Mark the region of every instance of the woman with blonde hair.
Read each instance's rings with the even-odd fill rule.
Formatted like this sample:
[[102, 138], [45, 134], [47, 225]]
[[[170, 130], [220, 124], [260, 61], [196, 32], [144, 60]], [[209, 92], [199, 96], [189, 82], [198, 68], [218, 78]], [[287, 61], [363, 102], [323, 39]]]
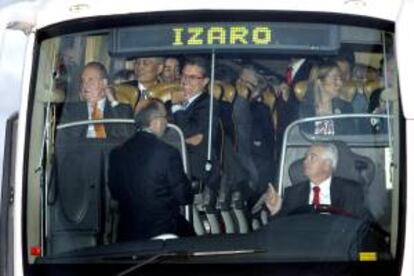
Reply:
[[[301, 118], [323, 116], [340, 114], [353, 113], [352, 104], [339, 98], [339, 93], [343, 84], [339, 68], [336, 63], [329, 61], [324, 61], [312, 69], [308, 82], [306, 95], [303, 102], [301, 103], [299, 113]], [[347, 129], [346, 122], [343, 120], [338, 120], [335, 126], [333, 120], [322, 120], [315, 122], [313, 131], [309, 130], [315, 134], [328, 135], [335, 135], [335, 133], [339, 133], [343, 134]], [[344, 121], [344, 124], [339, 124], [340, 121]]]

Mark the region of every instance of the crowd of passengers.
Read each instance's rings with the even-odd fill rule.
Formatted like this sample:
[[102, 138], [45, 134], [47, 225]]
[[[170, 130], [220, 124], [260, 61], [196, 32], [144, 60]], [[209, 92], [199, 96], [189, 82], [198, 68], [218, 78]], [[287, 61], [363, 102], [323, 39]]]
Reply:
[[[260, 197], [265, 194], [266, 204], [273, 214], [279, 201], [267, 183], [275, 183], [277, 162], [284, 132], [289, 124], [299, 118], [351, 113], [381, 113], [385, 111], [382, 99], [386, 97], [381, 87], [379, 74], [372, 70], [363, 76], [359, 67], [354, 67], [353, 55], [343, 55], [331, 60], [303, 58], [292, 59], [283, 77], [264, 75], [254, 64], [243, 64], [236, 74], [234, 68], [226, 66], [216, 68], [215, 82], [212, 90], [215, 98], [212, 119], [211, 156], [207, 158], [209, 136], [210, 92], [210, 64], [208, 59], [200, 56], [191, 56], [181, 59], [174, 57], [141, 57], [134, 60], [134, 75], [123, 74], [123, 79], [116, 84], [110, 83], [106, 68], [100, 62], [90, 62], [82, 69], [80, 77], [80, 97], [82, 101], [65, 103], [59, 123], [112, 118], [135, 118], [136, 126], [124, 124], [91, 124], [63, 129], [58, 136], [58, 142], [69, 143], [75, 138], [88, 138], [96, 139], [132, 137], [111, 153], [109, 169], [109, 185], [112, 195], [120, 204], [119, 240], [147, 238], [166, 232], [176, 233], [180, 235], [191, 235], [195, 233], [184, 219], [180, 218], [178, 206], [191, 203], [191, 184], [184, 175], [179, 154], [158, 139], [164, 135], [167, 121], [178, 125], [184, 134], [189, 162], [191, 183], [202, 183], [204, 188], [214, 195], [222, 189], [241, 191], [249, 211]], [[330, 135], [352, 131], [352, 127], [329, 120], [316, 121], [308, 130], [315, 134]], [[335, 151], [324, 145], [318, 145], [315, 150], [331, 152], [327, 154], [318, 152], [327, 163], [320, 166], [323, 173], [330, 172], [322, 180], [330, 179], [335, 166]], [[372, 131], [372, 125], [360, 125]], [[308, 196], [313, 202], [314, 191]], [[313, 185], [321, 179], [311, 180]], [[389, 64], [388, 71], [392, 72], [393, 68]]]

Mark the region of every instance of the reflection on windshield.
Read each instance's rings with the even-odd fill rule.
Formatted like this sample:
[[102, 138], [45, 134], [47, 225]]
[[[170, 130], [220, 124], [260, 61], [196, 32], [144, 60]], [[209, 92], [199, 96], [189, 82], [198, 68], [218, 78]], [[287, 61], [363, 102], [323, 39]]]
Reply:
[[[87, 36], [77, 34], [43, 41], [40, 63], [54, 72], [53, 95], [41, 95], [46, 101], [53, 134], [50, 166], [44, 168], [51, 176], [41, 212], [47, 214], [45, 252], [49, 256], [86, 248], [98, 249], [104, 245], [113, 245], [122, 242], [137, 242], [143, 249], [159, 239], [168, 240], [161, 246], [148, 246], [148, 255], [164, 252], [229, 251], [260, 252], [253, 257], [273, 256], [282, 260], [301, 260], [317, 256], [307, 250], [313, 246], [304, 242], [289, 243], [305, 238], [297, 229], [317, 233], [315, 239], [326, 247], [318, 256], [327, 256], [328, 248], [337, 246], [336, 254], [328, 260], [358, 260], [358, 252], [365, 250], [390, 254], [392, 241], [397, 239], [391, 227], [392, 209], [397, 206], [392, 194], [395, 179], [389, 177], [398, 139], [398, 101], [393, 54], [370, 51], [362, 51], [355, 45], [340, 45], [335, 54], [285, 53], [248, 54], [238, 53], [201, 54], [177, 53], [170, 55], [156, 53], [151, 55], [109, 56], [106, 41], [109, 35]], [[48, 50], [60, 56], [54, 65], [47, 64]], [[339, 237], [340, 228], [345, 227], [348, 232]], [[38, 82], [42, 82], [43, 75], [39, 73]], [[85, 56], [98, 58], [86, 61]], [[352, 247], [359, 238], [362, 243]]]

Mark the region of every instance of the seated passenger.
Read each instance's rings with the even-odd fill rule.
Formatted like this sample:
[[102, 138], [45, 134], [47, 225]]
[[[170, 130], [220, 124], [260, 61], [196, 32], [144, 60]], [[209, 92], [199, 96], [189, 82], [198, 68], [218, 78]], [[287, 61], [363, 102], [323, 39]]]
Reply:
[[[370, 97], [369, 107], [368, 109], [369, 113], [378, 114], [387, 114], [387, 100], [392, 100], [392, 89], [396, 89], [395, 88], [397, 84], [396, 67], [396, 62], [394, 57], [387, 57], [387, 63], [385, 75], [387, 79], [387, 88], [381, 87], [373, 91]], [[385, 119], [371, 119], [372, 132], [377, 133], [384, 133], [387, 129], [387, 123]], [[383, 80], [384, 85], [386, 80]], [[383, 70], [383, 68], [380, 69]]]
[[[316, 71], [315, 78], [309, 80], [306, 95], [304, 100], [300, 106], [299, 113], [301, 118], [329, 115], [344, 114], [353, 112], [352, 105], [338, 97], [339, 91], [343, 85], [338, 66], [334, 63], [328, 61], [320, 64]], [[338, 121], [338, 125], [334, 125], [333, 120], [321, 120], [315, 122], [313, 126], [309, 126], [306, 130], [318, 135], [334, 135], [337, 133], [344, 134], [353, 130], [351, 122], [347, 120]]]
[[283, 199], [276, 193], [272, 187], [269, 187], [264, 197], [265, 203], [272, 215], [279, 213], [282, 215], [287, 215], [296, 210], [307, 205], [312, 205], [317, 208], [320, 205], [330, 205], [332, 209], [346, 215], [349, 214], [364, 219], [370, 219], [370, 215], [364, 205], [364, 196], [363, 189], [361, 184], [350, 180], [333, 176], [338, 160], [338, 151], [335, 145], [331, 144], [314, 144], [308, 149], [303, 162], [304, 175], [310, 180], [299, 183], [293, 183], [293, 185], [285, 189]]
[[180, 154], [176, 149], [160, 140], [166, 128], [166, 111], [164, 105], [159, 100], [148, 100], [135, 118], [139, 131], [124, 144], [113, 150], [110, 154], [108, 180], [109, 189], [113, 198], [119, 203], [120, 215], [120, 220], [118, 228], [118, 241], [127, 241], [150, 238], [165, 233], [171, 233], [180, 236], [194, 235], [194, 231], [191, 225], [180, 214], [180, 205], [190, 204], [192, 200], [191, 185], [184, 172]]
[[364, 92], [363, 83], [355, 82], [352, 79], [352, 75], [354, 64], [354, 57], [352, 53], [343, 53], [335, 59], [335, 61], [339, 69], [344, 89], [349, 89], [349, 86], [352, 87], [354, 92], [352, 96], [349, 100], [351, 101], [354, 113], [366, 113], [368, 108], [368, 100]]
[[209, 68], [208, 61], [202, 57], [195, 56], [187, 58], [184, 62], [180, 84], [183, 90], [183, 95], [182, 102], [173, 102], [171, 109], [173, 116], [173, 122], [179, 126], [182, 130], [187, 143], [187, 149], [189, 160], [191, 175], [193, 179], [203, 181], [214, 190], [218, 190], [218, 156], [219, 150], [218, 148], [217, 137], [219, 129], [217, 107], [216, 102], [212, 119], [212, 152], [211, 160], [213, 167], [213, 174], [209, 174], [208, 181], [207, 178], [206, 167], [208, 146], [210, 98], [206, 91], [206, 89], [210, 80], [208, 76], [209, 72]]
[[172, 57], [169, 57], [165, 58], [163, 70], [161, 74], [162, 83], [163, 82], [167, 83], [178, 82], [180, 78], [180, 63], [178, 58]]
[[150, 92], [151, 86], [155, 85], [155, 84], [159, 83], [159, 78], [163, 70], [164, 64], [164, 58], [160, 57], [142, 57], [136, 59], [134, 64], [134, 68], [135, 80], [130, 81], [123, 83], [133, 86], [138, 89], [137, 101], [145, 100], [150, 97]]
[[[108, 85], [108, 81], [107, 72], [104, 66], [98, 62], [90, 62], [82, 70], [81, 75], [80, 96], [83, 101], [79, 102], [68, 102], [64, 104], [60, 124], [86, 120], [109, 119], [120, 119], [122, 118], [129, 119], [133, 117], [133, 112], [130, 106], [117, 102], [113, 95], [112, 90]], [[135, 131], [131, 125], [123, 124], [90, 124], [62, 129], [59, 133], [60, 138], [97, 138], [101, 139], [110, 138], [127, 138]]]

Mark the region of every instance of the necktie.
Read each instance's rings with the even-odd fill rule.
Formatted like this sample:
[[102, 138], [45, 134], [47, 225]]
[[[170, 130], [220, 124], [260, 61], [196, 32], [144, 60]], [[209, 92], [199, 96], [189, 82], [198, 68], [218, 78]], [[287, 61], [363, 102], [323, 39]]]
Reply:
[[[102, 139], [106, 138], [106, 133], [105, 128], [103, 124], [94, 124], [94, 128], [96, 136], [96, 138], [100, 138]], [[95, 103], [92, 105], [92, 109], [93, 107], [91, 118], [92, 116], [92, 120], [98, 120], [103, 118], [103, 115], [101, 111], [97, 105], [97, 103]]]
[[188, 105], [189, 107], [190, 102], [187, 100], [185, 100], [182, 104], [183, 108], [186, 109], [187, 109]]
[[149, 98], [149, 94], [147, 90], [145, 89], [144, 88], [141, 92], [141, 98], [142, 96], [141, 100], [147, 100]]
[[285, 78], [287, 83], [289, 86], [292, 85], [293, 79], [293, 69], [290, 65], [286, 70], [285, 74]]
[[320, 204], [320, 187], [316, 186], [314, 186], [313, 189], [313, 197], [312, 204], [314, 207], [318, 207]]

